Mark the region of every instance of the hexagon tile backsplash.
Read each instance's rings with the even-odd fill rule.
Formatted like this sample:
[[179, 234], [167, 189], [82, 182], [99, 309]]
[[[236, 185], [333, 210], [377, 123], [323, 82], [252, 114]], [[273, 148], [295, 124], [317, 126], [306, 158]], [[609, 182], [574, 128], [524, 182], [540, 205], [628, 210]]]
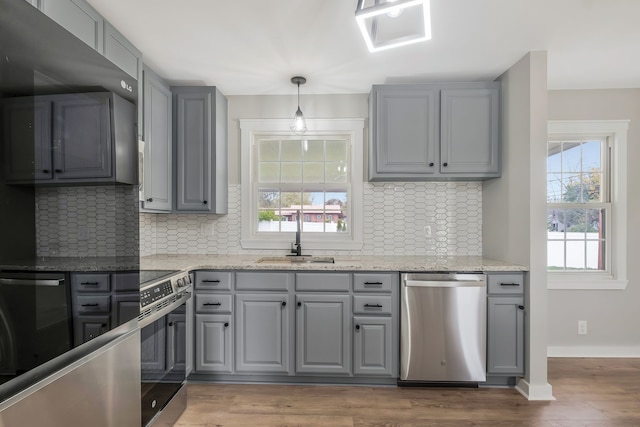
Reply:
[[[344, 255], [439, 255], [482, 256], [482, 182], [421, 182], [363, 183], [364, 205], [364, 245], [361, 251], [339, 251]], [[208, 253], [229, 254], [248, 254], [262, 252], [245, 250], [240, 247], [241, 229], [240, 185], [230, 185], [229, 190], [229, 215], [194, 214], [140, 214], [141, 255], [164, 254], [204, 254]], [[212, 225], [214, 231], [211, 237], [202, 232]], [[322, 251], [313, 251], [314, 254], [323, 255]], [[431, 237], [426, 235], [430, 227]]]

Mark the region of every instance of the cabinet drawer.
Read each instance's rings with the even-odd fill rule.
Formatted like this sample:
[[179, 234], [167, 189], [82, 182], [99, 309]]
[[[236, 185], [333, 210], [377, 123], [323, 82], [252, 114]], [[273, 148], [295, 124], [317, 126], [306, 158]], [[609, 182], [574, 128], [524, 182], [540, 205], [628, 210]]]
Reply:
[[354, 279], [354, 291], [361, 292], [391, 292], [393, 281], [393, 274], [366, 274], [356, 273], [353, 275]]
[[101, 296], [91, 295], [77, 295], [75, 299], [74, 309], [75, 313], [80, 314], [101, 313], [109, 313], [110, 309], [110, 296], [108, 295]]
[[231, 313], [232, 303], [232, 295], [205, 294], [196, 295], [196, 313]]
[[100, 273], [98, 274], [72, 274], [71, 276], [72, 290], [79, 292], [110, 292], [110, 274], [106, 273]]
[[351, 275], [347, 273], [296, 273], [296, 290], [301, 291], [349, 291], [350, 287], [350, 281]]
[[140, 290], [140, 277], [138, 273], [117, 273], [113, 275], [113, 287], [114, 291], [119, 292], [129, 291], [128, 292], [136, 291], [136, 292]]
[[236, 275], [236, 289], [241, 290], [279, 291], [288, 291], [293, 277], [291, 273], [281, 272], [238, 272]]
[[391, 296], [373, 296], [355, 295], [353, 301], [353, 314], [386, 314], [390, 315], [392, 312], [392, 301]]
[[524, 277], [523, 273], [511, 273], [509, 274], [492, 274], [488, 275], [488, 294], [522, 294], [524, 286]]
[[195, 289], [220, 290], [231, 290], [232, 286], [232, 272], [212, 271], [195, 271]]

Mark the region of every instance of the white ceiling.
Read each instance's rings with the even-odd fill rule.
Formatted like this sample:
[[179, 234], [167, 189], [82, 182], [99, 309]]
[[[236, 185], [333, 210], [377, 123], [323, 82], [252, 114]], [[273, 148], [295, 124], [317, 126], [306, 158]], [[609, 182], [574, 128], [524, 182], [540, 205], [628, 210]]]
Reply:
[[368, 53], [354, 18], [357, 0], [88, 0], [91, 4], [143, 52], [145, 63], [172, 84], [198, 84], [215, 85], [226, 95], [294, 94], [296, 89], [289, 81], [293, 75], [307, 76], [308, 83], [300, 89], [302, 94], [347, 93], [366, 93], [374, 83], [480, 80], [494, 79], [530, 51], [545, 49], [548, 53], [548, 85], [550, 89], [640, 87], [640, 0], [431, 0], [432, 39], [426, 42], [374, 53]]

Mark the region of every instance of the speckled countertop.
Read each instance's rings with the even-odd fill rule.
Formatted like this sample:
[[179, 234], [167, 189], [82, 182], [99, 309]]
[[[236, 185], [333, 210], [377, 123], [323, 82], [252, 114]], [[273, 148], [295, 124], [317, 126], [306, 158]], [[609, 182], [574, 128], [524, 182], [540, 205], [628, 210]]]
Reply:
[[5, 264], [0, 264], [0, 270], [46, 271], [59, 271], [63, 272], [82, 271], [124, 271], [137, 270], [139, 265], [140, 260], [136, 257], [40, 257], [34, 260], [19, 260]]
[[145, 270], [166, 269], [195, 270], [199, 269], [226, 270], [301, 270], [324, 271], [399, 271], [403, 272], [440, 271], [528, 271], [526, 266], [481, 257], [459, 256], [440, 257], [418, 256], [335, 256], [335, 263], [309, 262], [300, 263], [296, 262], [257, 262], [262, 258], [269, 258], [269, 256], [253, 255], [218, 255], [214, 254], [200, 255], [167, 255], [143, 256], [140, 261], [140, 268]]

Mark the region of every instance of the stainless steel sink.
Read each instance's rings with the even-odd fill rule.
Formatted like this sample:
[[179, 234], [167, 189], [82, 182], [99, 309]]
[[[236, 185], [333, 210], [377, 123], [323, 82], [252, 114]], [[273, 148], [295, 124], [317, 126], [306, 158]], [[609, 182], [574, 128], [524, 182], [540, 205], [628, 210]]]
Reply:
[[263, 257], [258, 259], [255, 263], [280, 263], [284, 264], [303, 263], [335, 263], [334, 257], [324, 257], [302, 256], [275, 256], [273, 257]]

